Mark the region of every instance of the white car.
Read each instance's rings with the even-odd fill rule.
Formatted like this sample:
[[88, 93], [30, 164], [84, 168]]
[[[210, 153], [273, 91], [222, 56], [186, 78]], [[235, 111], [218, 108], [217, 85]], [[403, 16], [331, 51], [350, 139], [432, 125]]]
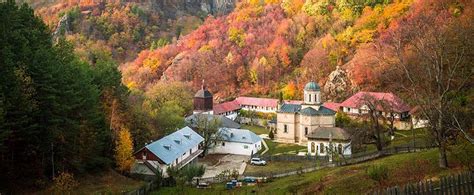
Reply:
[[252, 158], [250, 162], [251, 165], [262, 165], [262, 166], [266, 165], [266, 161], [263, 160], [259, 158]]

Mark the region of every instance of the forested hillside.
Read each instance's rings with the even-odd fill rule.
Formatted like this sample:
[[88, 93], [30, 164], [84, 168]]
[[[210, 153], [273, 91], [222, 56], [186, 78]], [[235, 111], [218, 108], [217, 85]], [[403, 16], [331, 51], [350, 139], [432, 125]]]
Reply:
[[234, 5], [234, 0], [218, 1], [186, 1], [182, 0], [174, 1], [84, 1], [75, 0], [73, 1], [35, 1], [27, 2], [34, 6], [37, 14], [41, 16], [46, 23], [55, 31], [57, 35], [65, 35], [68, 40], [73, 42], [77, 51], [82, 58], [93, 62], [96, 55], [103, 55], [101, 52], [112, 55], [113, 58], [119, 62], [130, 60], [135, 58], [137, 53], [143, 49], [156, 48], [173, 41], [197, 28], [208, 14], [221, 15], [231, 11]]
[[113, 168], [123, 173], [127, 172], [133, 162], [132, 153], [146, 144], [184, 126], [183, 117], [191, 113], [193, 95], [204, 80], [218, 102], [242, 95], [276, 97], [282, 92], [285, 99], [301, 99], [303, 84], [314, 79], [322, 86], [326, 101], [338, 101], [360, 90], [392, 92], [407, 100], [408, 104], [425, 106], [425, 115], [438, 122], [433, 128], [442, 152], [461, 124], [472, 130], [473, 92], [473, 32], [474, 2], [469, 0], [250, 0], [102, 1], [56, 0], [49, 1], [16, 0], [29, 3], [21, 6], [10, 0], [0, 4], [0, 150], [0, 189], [8, 192], [28, 193], [37, 189], [50, 188], [60, 178], [76, 177]]
[[[400, 18], [404, 20], [420, 17], [431, 10], [447, 11], [453, 19], [469, 11], [471, 1], [445, 1], [381, 0], [359, 1], [333, 0], [308, 1], [300, 0], [269, 0], [267, 1], [244, 1], [238, 4], [235, 10], [226, 17], [210, 17], [195, 31], [179, 39], [176, 44], [171, 44], [161, 48], [142, 51], [134, 62], [123, 64], [122, 69], [125, 84], [134, 90], [144, 90], [160, 80], [192, 82], [195, 89], [199, 87], [202, 80], [205, 79], [211, 90], [223, 98], [230, 96], [250, 94], [275, 97], [282, 90], [286, 98], [300, 98], [297, 92], [307, 80], [315, 80], [324, 85], [329, 74], [339, 66], [348, 73], [349, 80], [348, 93], [339, 94], [345, 96], [358, 89], [377, 90], [387, 86], [382, 75], [384, 68], [371, 56], [376, 50], [375, 44], [379, 39], [380, 35], [397, 26]], [[336, 96], [329, 99], [341, 98]]]

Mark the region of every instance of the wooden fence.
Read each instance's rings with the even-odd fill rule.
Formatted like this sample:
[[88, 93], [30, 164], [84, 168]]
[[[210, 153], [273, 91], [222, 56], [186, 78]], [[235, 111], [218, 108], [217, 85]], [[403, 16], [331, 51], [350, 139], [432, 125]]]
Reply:
[[385, 189], [386, 190], [377, 191], [372, 194], [377, 195], [400, 195], [411, 194], [415, 195], [422, 194], [450, 195], [470, 195], [474, 194], [474, 172], [468, 172], [460, 174], [446, 177], [443, 177], [438, 181], [427, 180], [425, 181], [413, 184], [408, 184], [401, 187], [397, 186]]
[[384, 156], [403, 153], [418, 152], [427, 150], [433, 148], [433, 146], [413, 147], [408, 146], [404, 147], [399, 147], [387, 148], [381, 151], [382, 152], [376, 151], [356, 154], [351, 156], [350, 158], [333, 158], [333, 162], [329, 162], [327, 157], [312, 157], [304, 156], [288, 155], [261, 156], [259, 157], [270, 162], [269, 163], [272, 161], [294, 161], [309, 160], [313, 160], [315, 163], [308, 166], [300, 167], [296, 169], [276, 172], [258, 173], [253, 173], [250, 175], [246, 175], [244, 176], [277, 178], [282, 177], [315, 171], [323, 168], [339, 166], [345, 166], [359, 163], [375, 159]]
[[[338, 156], [333, 158], [334, 161], [349, 161], [353, 159], [357, 159], [362, 157], [373, 156], [375, 155], [373, 154], [388, 155], [403, 153], [406, 153], [418, 151], [423, 151], [432, 148], [436, 146], [419, 146], [415, 147], [411, 146], [403, 146], [401, 147], [392, 147], [383, 149], [381, 152], [377, 151], [373, 151], [367, 152], [356, 153], [350, 156], [346, 156], [342, 157]], [[299, 156], [292, 154], [281, 154], [279, 155], [256, 155], [253, 157], [258, 157], [269, 162], [274, 161], [287, 161], [291, 162], [298, 161], [328, 161], [330, 157], [326, 156], [311, 156], [307, 155], [303, 156]]]
[[139, 188], [123, 193], [125, 195], [143, 195], [150, 194], [151, 191], [154, 191], [158, 189], [160, 185], [158, 181], [154, 180], [156, 181], [152, 181], [145, 184]]

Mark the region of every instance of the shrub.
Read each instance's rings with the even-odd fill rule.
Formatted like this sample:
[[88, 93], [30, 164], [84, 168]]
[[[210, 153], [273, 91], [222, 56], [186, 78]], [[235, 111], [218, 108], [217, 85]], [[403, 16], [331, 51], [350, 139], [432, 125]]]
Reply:
[[74, 175], [72, 173], [62, 172], [57, 177], [53, 178], [53, 183], [52, 190], [56, 192], [65, 192], [70, 191], [77, 187], [80, 184], [74, 179]]
[[269, 135], [268, 135], [271, 140], [275, 139], [274, 138], [274, 135], [273, 130], [270, 130]]
[[469, 169], [470, 171], [474, 171], [474, 154], [474, 145], [473, 145], [466, 140], [464, 139], [460, 139], [458, 143], [455, 145], [451, 147], [449, 151], [453, 158], [455, 159], [465, 167]]
[[382, 165], [373, 165], [367, 169], [367, 173], [369, 177], [373, 180], [377, 181], [379, 184], [388, 179], [388, 170], [386, 166]]

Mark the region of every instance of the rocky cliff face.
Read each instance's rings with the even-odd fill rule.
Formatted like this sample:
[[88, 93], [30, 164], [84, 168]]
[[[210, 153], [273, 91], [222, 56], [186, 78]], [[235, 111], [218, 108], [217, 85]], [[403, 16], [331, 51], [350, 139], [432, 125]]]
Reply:
[[324, 94], [327, 100], [339, 101], [344, 99], [347, 95], [351, 93], [352, 86], [350, 80], [346, 71], [338, 66], [337, 66], [336, 70], [330, 73], [329, 77], [324, 86]]
[[196, 15], [200, 14], [205, 15], [211, 14], [212, 15], [223, 15], [228, 13], [232, 11], [235, 7], [237, 0], [155, 0], [150, 2], [155, 10], [159, 10], [165, 17], [174, 18], [187, 14]]

